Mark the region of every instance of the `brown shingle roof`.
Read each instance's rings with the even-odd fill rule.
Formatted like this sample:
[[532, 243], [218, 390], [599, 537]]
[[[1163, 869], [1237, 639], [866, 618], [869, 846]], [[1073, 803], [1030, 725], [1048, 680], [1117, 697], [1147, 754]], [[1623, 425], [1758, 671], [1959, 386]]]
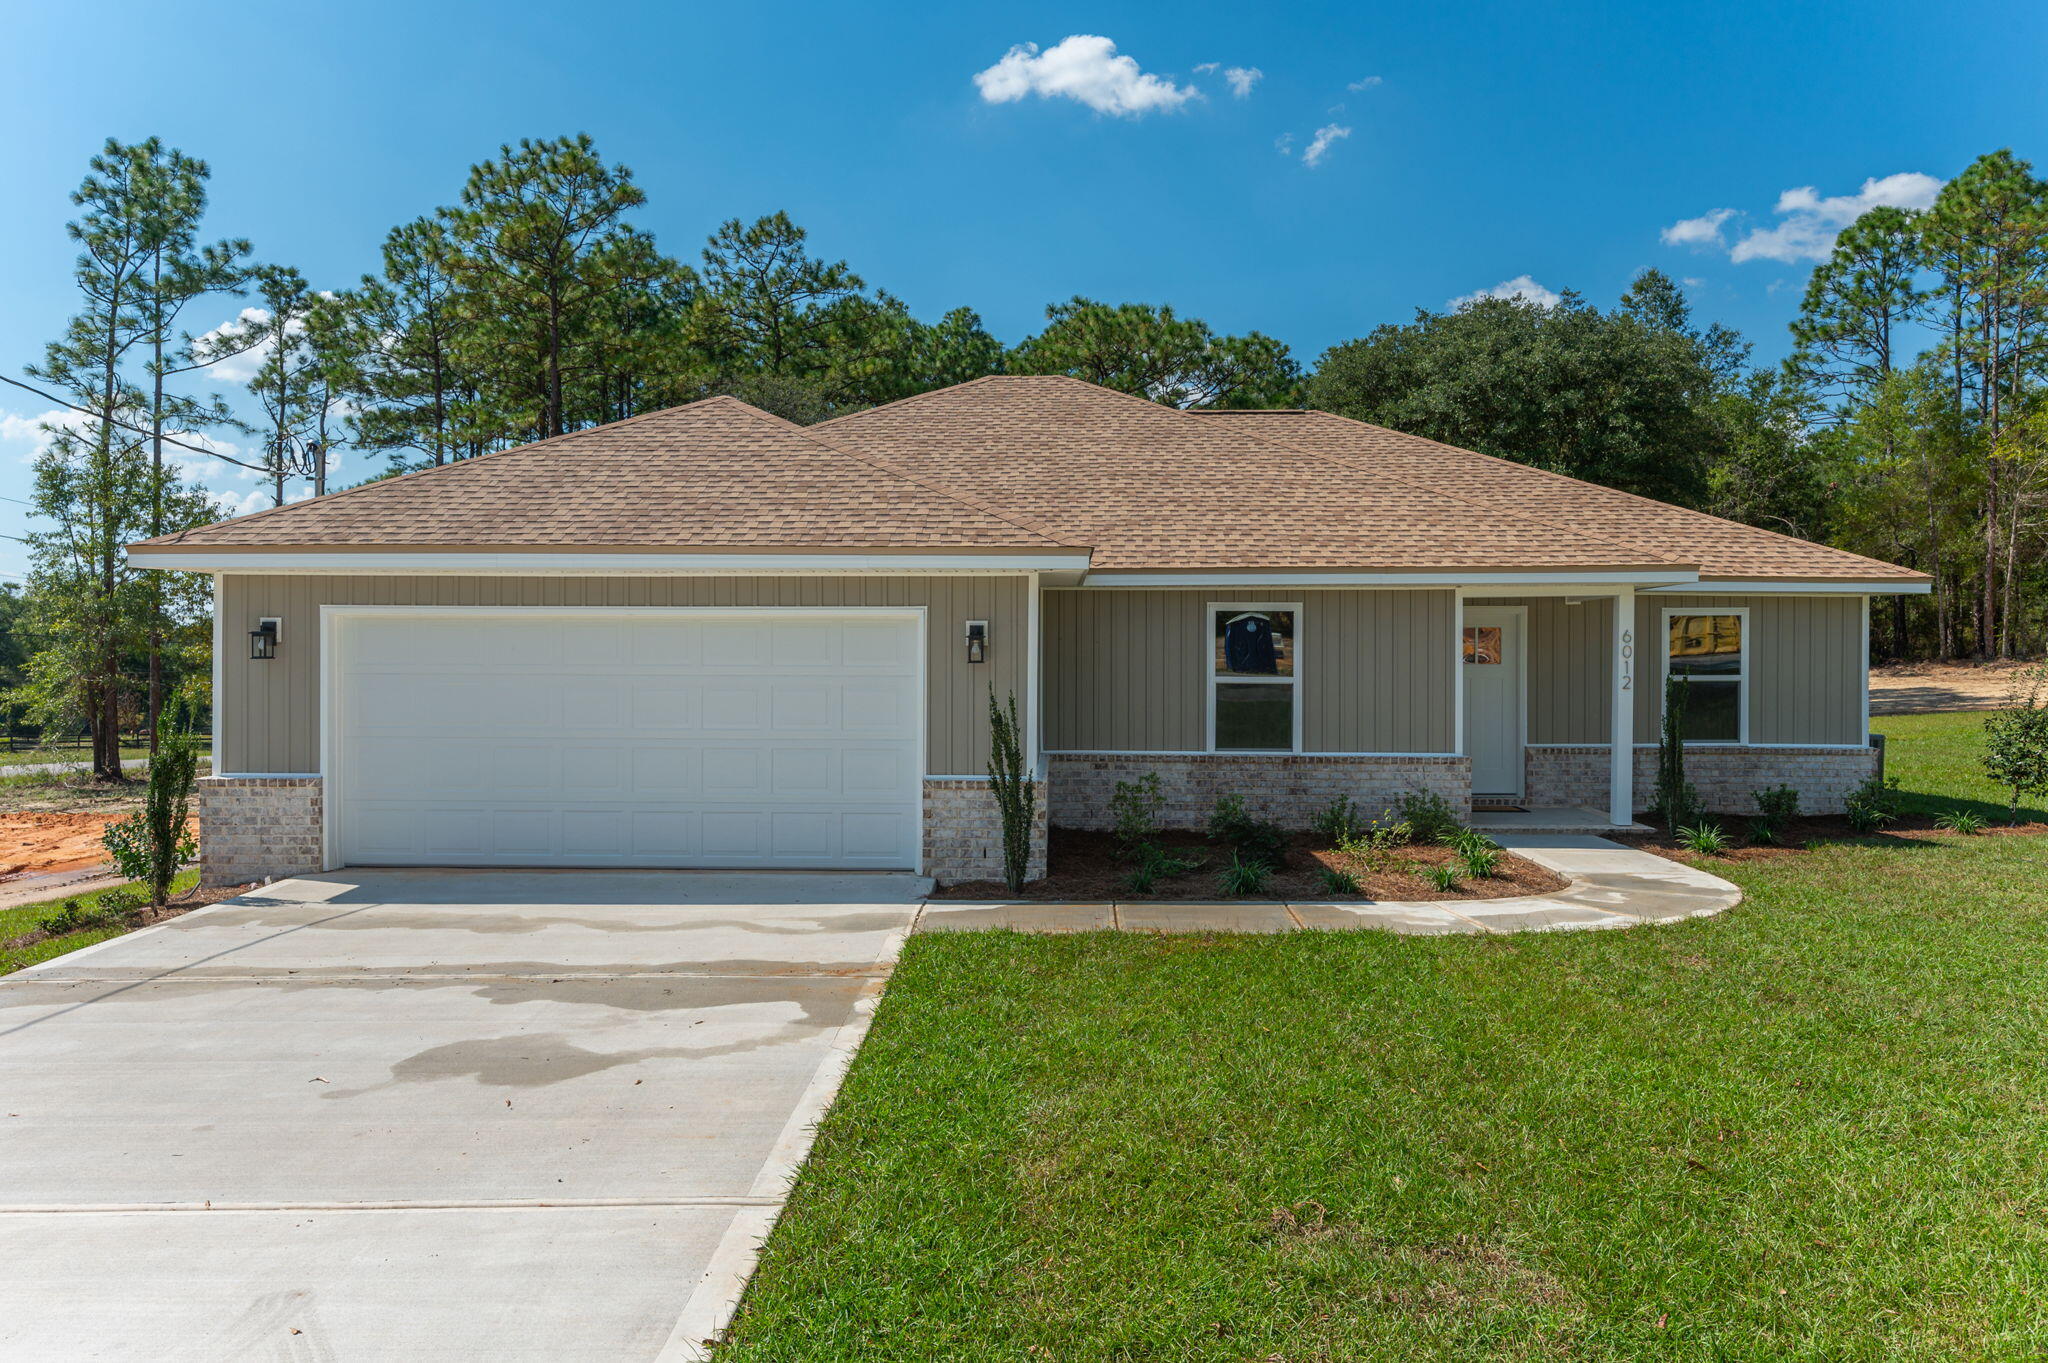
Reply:
[[1921, 576], [1894, 566], [1374, 426], [1318, 412], [1187, 413], [1058, 375], [984, 378], [802, 429], [730, 398], [715, 398], [147, 542], [159, 548], [715, 549], [954, 550], [1089, 548], [1094, 569], [1444, 571], [1697, 568], [1714, 577], [1918, 581]]
[[1095, 569], [1302, 569], [1416, 571], [1428, 569], [1690, 567], [1691, 561], [1666, 548], [1627, 546], [1472, 502], [1392, 472], [1271, 442], [1246, 426], [1211, 420], [1063, 376], [1011, 376], [978, 380], [832, 420], [814, 428], [842, 445], [875, 453], [899, 468], [938, 477], [1074, 542], [1090, 544]]
[[719, 397], [299, 502], [146, 542], [163, 547], [341, 546], [603, 548], [1048, 549], [1060, 544], [1040, 529], [861, 451], [843, 449], [731, 397]]
[[1660, 548], [1681, 554], [1700, 566], [1703, 577], [1755, 580], [1827, 578], [1920, 581], [1926, 576], [1906, 568], [1506, 460], [1319, 411], [1200, 413], [1202, 419], [1257, 432], [1263, 439], [1421, 481], [1467, 501], [1542, 520], [1635, 549]]

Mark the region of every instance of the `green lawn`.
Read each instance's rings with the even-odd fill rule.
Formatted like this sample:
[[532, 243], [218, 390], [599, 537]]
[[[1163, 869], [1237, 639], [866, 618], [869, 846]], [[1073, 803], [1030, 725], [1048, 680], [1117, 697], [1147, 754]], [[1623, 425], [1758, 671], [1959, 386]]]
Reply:
[[[1871, 728], [1887, 735], [1887, 771], [1901, 780], [1902, 789], [1909, 793], [1908, 807], [1912, 812], [1935, 814], [1958, 808], [1972, 809], [2000, 822], [2009, 817], [2010, 792], [1991, 784], [1981, 768], [1984, 714], [1951, 712], [1921, 715], [1874, 717]], [[2022, 805], [2023, 819], [2048, 822], [2048, 806], [2037, 800]]]
[[[1727, 869], [1749, 898], [1720, 919], [1624, 932], [1451, 940], [1348, 934], [1194, 938], [948, 934], [913, 939], [720, 1357], [729, 1363], [858, 1360], [1846, 1360], [2034, 1358], [2048, 1346], [2048, 841], [1987, 837], [1869, 840]], [[1984, 799], [1960, 754], [1977, 716], [1886, 719], [1893, 770], [1932, 810], [1944, 791]]]
[[[77, 897], [88, 910], [97, 905], [105, 890], [78, 896], [61, 896], [39, 903], [0, 910], [0, 976], [133, 930], [132, 926], [112, 926], [91, 928], [21, 946], [6, 945], [12, 940], [35, 931], [41, 919], [54, 911], [66, 898]], [[199, 871], [195, 868], [181, 873], [173, 883], [173, 894], [182, 894], [197, 884]]]

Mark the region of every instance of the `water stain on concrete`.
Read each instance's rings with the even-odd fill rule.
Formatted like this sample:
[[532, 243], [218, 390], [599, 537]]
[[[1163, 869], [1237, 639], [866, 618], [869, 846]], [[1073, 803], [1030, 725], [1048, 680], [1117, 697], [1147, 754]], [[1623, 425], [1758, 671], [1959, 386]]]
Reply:
[[[321, 931], [452, 931], [476, 934], [527, 935], [565, 926], [608, 934], [685, 933], [723, 929], [772, 936], [804, 936], [821, 934], [887, 934], [898, 930], [912, 917], [909, 909], [886, 912], [803, 916], [797, 913], [772, 921], [754, 918], [695, 916], [686, 906], [645, 918], [547, 913], [530, 913], [452, 905], [443, 908], [409, 907], [353, 913], [319, 925]], [[190, 921], [188, 931], [205, 931], [219, 927], [288, 928], [305, 926], [305, 907], [278, 901], [219, 908], [202, 919]]]
[[348, 1099], [407, 1084], [468, 1079], [485, 1086], [505, 1088], [538, 1088], [652, 1060], [700, 1060], [743, 1054], [794, 1041], [814, 1033], [816, 1028], [801, 1022], [786, 1022], [771, 1030], [736, 1041], [700, 1045], [656, 1046], [616, 1051], [594, 1051], [578, 1045], [564, 1033], [531, 1033], [453, 1042], [423, 1050], [393, 1065], [388, 1081], [364, 1087], [323, 1091], [322, 1099]]

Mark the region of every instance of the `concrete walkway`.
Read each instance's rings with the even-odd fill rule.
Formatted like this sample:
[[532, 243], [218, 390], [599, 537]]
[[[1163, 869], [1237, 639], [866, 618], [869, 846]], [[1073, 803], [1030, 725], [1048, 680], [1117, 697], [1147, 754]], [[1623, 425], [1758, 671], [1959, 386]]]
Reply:
[[928, 901], [915, 926], [918, 931], [1012, 930], [1057, 933], [1111, 929], [1174, 933], [1215, 932], [1273, 933], [1314, 929], [1375, 929], [1413, 935], [1431, 935], [1610, 929], [1714, 915], [1738, 904], [1742, 893], [1733, 885], [1707, 873], [1604, 838], [1578, 835], [1496, 834], [1505, 848], [1566, 878], [1571, 883], [1553, 894], [1488, 900], [1285, 903], [1169, 903], [1152, 901], [1079, 904], [1015, 902]]
[[127, 1360], [204, 1363], [447, 1360], [619, 1363], [698, 1359], [724, 1323], [868, 1021], [928, 883], [909, 876], [363, 871], [294, 879], [0, 979], [0, 1358], [15, 1363]]

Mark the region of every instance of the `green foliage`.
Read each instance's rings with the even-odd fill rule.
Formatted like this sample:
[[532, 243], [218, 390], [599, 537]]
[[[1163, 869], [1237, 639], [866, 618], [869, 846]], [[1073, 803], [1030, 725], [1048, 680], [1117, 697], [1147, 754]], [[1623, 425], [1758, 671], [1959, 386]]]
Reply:
[[123, 875], [147, 889], [150, 904], [161, 907], [179, 870], [197, 858], [198, 846], [189, 829], [191, 791], [196, 775], [201, 746], [181, 708], [165, 711], [159, 720], [157, 751], [150, 764], [143, 808], [127, 818], [106, 826], [102, 840]]
[[1370, 825], [1361, 808], [1355, 805], [1348, 795], [1339, 795], [1312, 816], [1309, 825], [1311, 832], [1327, 846], [1338, 846]]
[[1266, 861], [1255, 858], [1248, 859], [1238, 854], [1233, 854], [1230, 863], [1223, 868], [1218, 876], [1218, 888], [1226, 895], [1238, 897], [1254, 896], [1263, 892], [1273, 870]]
[[1896, 821], [1904, 810], [1897, 776], [1884, 779], [1873, 776], [1845, 798], [1846, 820], [1855, 831], [1866, 834], [1875, 832]]
[[1676, 832], [1676, 839], [1680, 846], [1696, 853], [1707, 855], [1720, 855], [1727, 850], [1728, 840], [1720, 825], [1713, 823], [1704, 823], [1680, 828]]
[[1284, 831], [1275, 823], [1251, 816], [1242, 797], [1227, 794], [1217, 800], [1208, 823], [1208, 837], [1219, 845], [1231, 848], [1239, 859], [1277, 865], [1283, 858], [1286, 839]]
[[1685, 777], [1683, 727], [1690, 681], [1683, 676], [1673, 676], [1666, 679], [1652, 814], [1673, 831], [1697, 822], [1702, 810], [1697, 790]]
[[1125, 882], [1134, 892], [1147, 893], [1161, 880], [1177, 878], [1198, 871], [1205, 863], [1200, 859], [1165, 851], [1155, 844], [1147, 843], [1140, 846], [1137, 863], [1125, 878]]
[[1447, 892], [1459, 889], [1460, 885], [1459, 868], [1451, 863], [1425, 866], [1421, 872], [1422, 877], [1436, 889]]
[[1496, 845], [1472, 843], [1460, 847], [1458, 851], [1459, 860], [1467, 876], [1476, 879], [1490, 878], [1496, 873], [1503, 850]]
[[1015, 695], [1010, 693], [1006, 708], [998, 704], [992, 685], [989, 689], [988, 704], [991, 741], [988, 771], [1001, 822], [1005, 886], [1013, 893], [1021, 891], [1027, 879], [1037, 793], [1032, 773], [1025, 770]]
[[1301, 372], [1284, 344], [1254, 331], [1241, 336], [1218, 336], [1202, 320], [1178, 317], [1172, 307], [1135, 304], [1108, 305], [1078, 296], [1047, 308], [1048, 327], [1021, 344], [1008, 360], [1009, 372], [1025, 374], [1064, 374], [1176, 407], [1256, 408], [1294, 405]]
[[1334, 896], [1341, 895], [1358, 895], [1364, 892], [1361, 883], [1352, 872], [1340, 868], [1325, 866], [1319, 872], [1320, 887], [1324, 893]]
[[1984, 770], [1991, 780], [2010, 791], [2010, 820], [2018, 824], [2022, 802], [2027, 796], [2048, 794], [2048, 664], [2025, 669], [2015, 675], [2004, 702], [1985, 718]]
[[1403, 796], [1399, 802], [1400, 820], [1408, 826], [1414, 839], [1425, 841], [1441, 841], [1446, 835], [1454, 835], [1463, 828], [1450, 801], [1435, 792], [1417, 791]]
[[1968, 810], [1952, 810], [1935, 817], [1935, 826], [1943, 830], [1965, 836], [1973, 836], [1981, 833], [1988, 821], [1982, 814]]
[[1751, 836], [1754, 841], [1765, 844], [1776, 844], [1791, 820], [1799, 816], [1800, 804], [1798, 792], [1788, 785], [1782, 784], [1776, 787], [1754, 791], [1752, 796], [1758, 812], [1751, 822]]
[[1383, 869], [1392, 861], [1394, 851], [1412, 841], [1413, 831], [1405, 821], [1384, 816], [1378, 820], [1366, 824], [1338, 842], [1337, 849], [1343, 855], [1355, 859], [1374, 872]]
[[48, 936], [56, 937], [75, 932], [122, 925], [132, 919], [144, 903], [143, 897], [123, 886], [103, 891], [87, 900], [76, 897], [66, 898], [56, 909], [38, 919], [36, 927]]
[[1145, 772], [1136, 781], [1117, 781], [1109, 803], [1115, 837], [1124, 856], [1128, 858], [1138, 855], [1151, 847], [1159, 832], [1159, 816], [1166, 803], [1157, 772]]

